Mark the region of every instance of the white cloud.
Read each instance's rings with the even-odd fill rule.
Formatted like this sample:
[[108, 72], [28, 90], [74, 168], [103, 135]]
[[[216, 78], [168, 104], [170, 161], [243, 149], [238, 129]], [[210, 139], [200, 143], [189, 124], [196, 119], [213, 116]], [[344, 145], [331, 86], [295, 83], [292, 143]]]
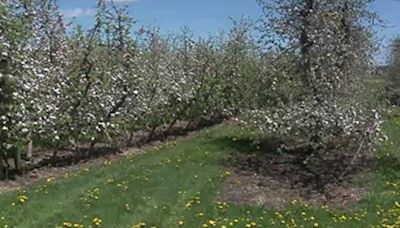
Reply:
[[62, 11], [65, 17], [78, 17], [93, 16], [95, 13], [96, 12], [95, 9], [87, 8], [77, 8], [73, 9], [66, 9]]

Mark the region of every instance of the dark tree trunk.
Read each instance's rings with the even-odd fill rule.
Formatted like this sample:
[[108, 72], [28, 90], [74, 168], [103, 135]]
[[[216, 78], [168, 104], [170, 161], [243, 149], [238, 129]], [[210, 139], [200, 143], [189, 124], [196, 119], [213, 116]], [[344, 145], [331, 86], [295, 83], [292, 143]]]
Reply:
[[148, 136], [147, 141], [147, 142], [151, 142], [155, 133], [157, 126], [154, 126], [151, 130]]
[[188, 121], [188, 122], [185, 127], [185, 130], [190, 130], [192, 127], [192, 125], [194, 121], [192, 120]]
[[133, 130], [129, 130], [128, 135], [128, 140], [127, 140], [129, 144], [133, 139], [134, 131]]
[[[9, 172], [11, 168], [11, 167], [6, 156], [4, 155], [3, 154], [0, 158], [0, 179], [5, 179], [5, 180], [9, 179]], [[4, 165], [3, 163], [4, 161]]]
[[9, 168], [6, 163], [5, 165], [2, 160], [6, 160], [7, 159], [2, 156], [1, 160], [0, 161], [0, 180], [4, 180], [8, 179], [8, 168]]
[[310, 15], [314, 7], [314, 0], [304, 0], [305, 5], [300, 14], [301, 16], [301, 22], [300, 41], [301, 53], [302, 57], [302, 61], [300, 69], [303, 73], [302, 72], [303, 77], [303, 81], [305, 85], [309, 85], [309, 80], [311, 69], [311, 59], [310, 61], [311, 56], [310, 54], [313, 43], [310, 39], [309, 33], [310, 25]]
[[179, 116], [176, 116], [172, 122], [170, 124], [166, 130], [164, 134], [164, 135], [166, 138], [169, 134], [170, 135], [172, 129], [178, 120], [179, 118]]
[[96, 140], [95, 140], [91, 142], [89, 148], [89, 157], [96, 156], [94, 157], [99, 157], [99, 155], [98, 150], [95, 150], [95, 146], [97, 142]]
[[20, 150], [16, 150], [14, 157], [14, 164], [16, 172], [16, 173], [21, 174], [22, 174], [21, 158], [21, 152]]

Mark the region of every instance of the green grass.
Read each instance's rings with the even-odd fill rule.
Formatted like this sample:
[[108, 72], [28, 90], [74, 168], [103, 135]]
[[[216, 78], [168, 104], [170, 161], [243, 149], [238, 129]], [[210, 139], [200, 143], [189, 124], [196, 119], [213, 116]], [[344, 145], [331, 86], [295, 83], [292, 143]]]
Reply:
[[[228, 167], [224, 165], [230, 154], [247, 148], [250, 152], [256, 148], [243, 144], [238, 147], [236, 139], [249, 137], [249, 132], [243, 132], [237, 127], [228, 125], [202, 131], [194, 135], [160, 147], [151, 149], [146, 154], [133, 156], [84, 169], [55, 179], [44, 180], [32, 187], [23, 191], [0, 194], [0, 227], [50, 227], [74, 225], [88, 227], [133, 227], [138, 224], [145, 223], [147, 227], [215, 227], [256, 227], [366, 227], [399, 224], [392, 227], [400, 227], [400, 200], [400, 164], [399, 160], [400, 144], [400, 126], [390, 122], [387, 127], [388, 134], [396, 141], [383, 147], [377, 154], [376, 170], [373, 174], [370, 192], [364, 201], [345, 212], [335, 211], [325, 207], [312, 208], [300, 202], [296, 202], [287, 210], [279, 212], [251, 206], [240, 206], [218, 203], [218, 196], [221, 185], [226, 176]], [[95, 218], [101, 220], [96, 226]]]

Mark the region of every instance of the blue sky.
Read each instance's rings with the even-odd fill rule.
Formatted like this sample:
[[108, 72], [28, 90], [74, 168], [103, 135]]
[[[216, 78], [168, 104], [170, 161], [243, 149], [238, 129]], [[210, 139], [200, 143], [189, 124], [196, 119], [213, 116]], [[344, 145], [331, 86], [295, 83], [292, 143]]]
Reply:
[[385, 23], [384, 27], [378, 35], [383, 39], [381, 51], [380, 55], [377, 57], [377, 61], [381, 63], [385, 62], [387, 55], [388, 46], [391, 40], [397, 36], [400, 36], [400, 1], [392, 0], [377, 0], [372, 4], [371, 8], [378, 12], [381, 18]]
[[[218, 30], [228, 28], [232, 25], [229, 17], [238, 18], [243, 16], [247, 17], [256, 18], [260, 15], [261, 11], [255, 0], [116, 0], [119, 1], [129, 4], [131, 9], [132, 14], [137, 21], [139, 25], [148, 25], [159, 26], [162, 32], [170, 32], [178, 31], [185, 26], [189, 27], [194, 31], [196, 35], [203, 36], [210, 34], [215, 34]], [[82, 24], [87, 25], [91, 25], [93, 12], [91, 9], [95, 4], [95, 0], [59, 0], [60, 5], [65, 14], [77, 16], [75, 21]]]
[[[159, 26], [163, 33], [179, 31], [185, 26], [190, 27], [197, 36], [205, 36], [209, 34], [214, 34], [221, 29], [226, 29], [230, 28], [231, 24], [229, 17], [235, 18], [239, 18], [243, 16], [257, 19], [261, 13], [261, 10], [255, 0], [113, 0], [122, 4], [129, 4], [131, 9], [131, 13], [138, 22], [138, 26], [147, 25]], [[400, 1], [392, 0], [376, 0], [371, 7], [379, 13], [381, 17], [386, 23], [386, 27], [382, 29], [379, 35], [384, 38], [384, 44], [388, 44], [388, 41], [397, 35], [400, 35]], [[86, 27], [91, 25], [93, 21], [93, 9], [95, 5], [95, 0], [59, 0], [60, 6], [66, 16], [76, 16], [75, 22], [82, 24]], [[379, 57], [382, 62], [384, 57]]]

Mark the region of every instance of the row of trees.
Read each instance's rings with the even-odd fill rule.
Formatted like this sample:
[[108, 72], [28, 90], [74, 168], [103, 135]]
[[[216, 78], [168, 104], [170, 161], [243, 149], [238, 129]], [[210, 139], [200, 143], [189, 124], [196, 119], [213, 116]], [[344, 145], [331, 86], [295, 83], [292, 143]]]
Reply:
[[[129, 15], [127, 8], [119, 8], [103, 0], [98, 0], [94, 27], [88, 30], [78, 26], [68, 30], [55, 0], [9, 0], [0, 2], [0, 54], [0, 123], [0, 156], [5, 162], [9, 156], [14, 156], [18, 170], [21, 147], [33, 142], [38, 145], [53, 148], [55, 152], [63, 146], [89, 144], [92, 148], [97, 142], [111, 141], [124, 134], [130, 135], [140, 129], [148, 129], [153, 133], [157, 126], [166, 125], [168, 132], [178, 120], [188, 121], [189, 125], [201, 119], [213, 119], [230, 116], [237, 116], [246, 123], [258, 127], [264, 134], [284, 139], [290, 136], [297, 137], [307, 148], [303, 161], [315, 156], [328, 158], [333, 145], [337, 151], [360, 144], [367, 153], [378, 137], [380, 121], [378, 113], [367, 108], [357, 94], [372, 63], [372, 23], [375, 16], [367, 10], [368, 0], [333, 0], [258, 1], [264, 11], [261, 23], [255, 26], [247, 21], [236, 22], [230, 32], [205, 39], [194, 39], [188, 28], [180, 34], [164, 36], [155, 29], [140, 29], [133, 32], [134, 21]], [[0, 162], [0, 169], [5, 170], [7, 163]]]
[[127, 132], [131, 137], [133, 132], [142, 129], [150, 129], [150, 139], [157, 126], [167, 125], [167, 133], [180, 120], [185, 120], [189, 125], [203, 119], [213, 120], [238, 113], [238, 107], [246, 105], [251, 91], [248, 76], [255, 75], [260, 65], [254, 48], [250, 42], [248, 26], [245, 21], [236, 24], [231, 32], [213, 38], [201, 39], [194, 39], [189, 29], [185, 29], [181, 34], [164, 36], [152, 28], [133, 31], [134, 21], [130, 16], [126, 7], [120, 8], [101, 0], [97, 1], [97, 10], [94, 27], [86, 31], [80, 25], [68, 30], [55, 0], [25, 1], [20, 0], [0, 2], [1, 17], [0, 23], [1, 57], [1, 139], [0, 156], [3, 160], [0, 168], [6, 169], [8, 157], [15, 157], [16, 169], [19, 169], [21, 152], [26, 145], [33, 141], [35, 145], [54, 149], [54, 156], [57, 156], [57, 150], [66, 146], [88, 144], [92, 149], [97, 142], [111, 141]]

